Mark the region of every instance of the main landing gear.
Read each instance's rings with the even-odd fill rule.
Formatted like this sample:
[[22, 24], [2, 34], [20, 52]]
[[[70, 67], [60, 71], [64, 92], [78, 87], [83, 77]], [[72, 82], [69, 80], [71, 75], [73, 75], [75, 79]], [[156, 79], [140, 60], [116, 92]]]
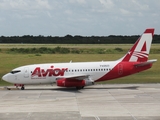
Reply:
[[24, 90], [25, 89], [24, 84], [22, 87], [21, 85], [21, 90]]
[[85, 87], [83, 86], [79, 86], [81, 87], [76, 87], [77, 90], [83, 89]]

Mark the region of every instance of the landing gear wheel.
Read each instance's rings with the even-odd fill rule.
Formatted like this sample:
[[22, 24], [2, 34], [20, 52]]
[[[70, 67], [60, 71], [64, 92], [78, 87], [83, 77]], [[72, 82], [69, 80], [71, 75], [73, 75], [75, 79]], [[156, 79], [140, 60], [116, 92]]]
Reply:
[[76, 87], [77, 90], [80, 90], [80, 87]]
[[85, 87], [83, 86], [79, 87], [76, 87], [77, 90], [83, 89]]
[[21, 90], [24, 90], [26, 88], [23, 86], [22, 85]]

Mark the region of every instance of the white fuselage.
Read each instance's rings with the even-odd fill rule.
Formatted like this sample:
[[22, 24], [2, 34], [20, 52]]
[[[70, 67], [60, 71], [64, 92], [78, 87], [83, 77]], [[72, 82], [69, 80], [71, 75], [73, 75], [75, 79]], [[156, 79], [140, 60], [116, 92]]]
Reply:
[[[88, 75], [91, 80], [94, 81], [95, 81], [102, 77], [115, 67], [114, 66], [118, 64], [119, 62], [120, 61], [109, 62], [105, 62], [101, 61], [103, 62], [86, 62], [68, 63], [58, 63], [42, 64], [28, 65], [17, 68], [11, 71], [13, 72], [6, 74], [7, 78], [8, 81], [15, 84], [50, 84], [55, 83], [57, 78], [61, 78], [71, 76], [75, 76]], [[15, 74], [14, 72], [15, 70]]]

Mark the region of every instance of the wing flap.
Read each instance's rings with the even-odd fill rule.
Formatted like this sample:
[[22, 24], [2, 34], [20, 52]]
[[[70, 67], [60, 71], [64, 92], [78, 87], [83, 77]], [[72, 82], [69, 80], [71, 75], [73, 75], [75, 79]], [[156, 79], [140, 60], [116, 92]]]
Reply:
[[89, 77], [89, 75], [71, 75], [69, 76], [60, 76], [56, 77], [56, 80], [63, 79], [63, 78], [67, 79], [71, 79], [82, 80]]

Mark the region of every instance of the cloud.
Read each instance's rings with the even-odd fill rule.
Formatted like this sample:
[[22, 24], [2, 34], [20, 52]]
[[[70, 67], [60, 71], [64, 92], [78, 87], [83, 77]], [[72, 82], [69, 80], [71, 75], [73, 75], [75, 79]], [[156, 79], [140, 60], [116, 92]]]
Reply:
[[[137, 10], [148, 10], [149, 9], [149, 6], [145, 4], [145, 1], [144, 0], [140, 2], [140, 1], [137, 1], [137, 0], [132, 0], [132, 2], [131, 2], [133, 6], [133, 8], [137, 9]], [[142, 4], [142, 2], [144, 3]], [[143, 1], [144, 1], [144, 2]]]
[[105, 6], [105, 8], [109, 9], [113, 7], [114, 7], [114, 2], [113, 4], [112, 0], [99, 0], [100, 3], [104, 6]]
[[120, 8], [122, 9], [120, 9], [121, 14], [126, 15], [131, 15], [131, 12], [125, 9]]
[[35, 3], [37, 3], [35, 7], [38, 9], [45, 8], [43, 9], [48, 9], [49, 10], [53, 8], [49, 5], [49, 4], [48, 0], [35, 0]]
[[69, 0], [70, 3], [73, 3], [84, 4], [86, 3], [86, 0]]
[[69, 15], [72, 15], [72, 11], [70, 10], [66, 10], [63, 12]]
[[0, 9], [9, 10], [32, 10], [39, 9], [37, 10], [44, 9], [48, 9], [48, 10], [52, 8], [49, 3], [48, 0], [2, 0], [0, 3]]
[[49, 0], [2, 0], [0, 3], [0, 11], [4, 11], [3, 12], [1, 15], [1, 17], [5, 17], [6, 19], [10, 19], [11, 21], [18, 20], [16, 21], [24, 19], [29, 20], [29, 19], [31, 20], [35, 20], [35, 18], [39, 18], [43, 16], [46, 17], [46, 16], [51, 18], [53, 16], [50, 13], [51, 10], [53, 9], [50, 3], [49, 4]]
[[[47, 35], [64, 35], [69, 34], [74, 35], [78, 34], [79, 35], [96, 35], [125, 34], [135, 34], [135, 32], [139, 33], [148, 27], [155, 27], [158, 29], [160, 34], [160, 27], [159, 23], [160, 19], [160, 6], [159, 8], [160, 3], [159, 1], [143, 0], [122, 0], [124, 1], [116, 0], [1, 0], [0, 5], [0, 12], [1, 16], [0, 19], [0, 26], [1, 28], [0, 33], [4, 35], [6, 34], [9, 35], [15, 34], [18, 35], [31, 34], [40, 35], [38, 34]], [[16, 27], [16, 30], [11, 30]]]

